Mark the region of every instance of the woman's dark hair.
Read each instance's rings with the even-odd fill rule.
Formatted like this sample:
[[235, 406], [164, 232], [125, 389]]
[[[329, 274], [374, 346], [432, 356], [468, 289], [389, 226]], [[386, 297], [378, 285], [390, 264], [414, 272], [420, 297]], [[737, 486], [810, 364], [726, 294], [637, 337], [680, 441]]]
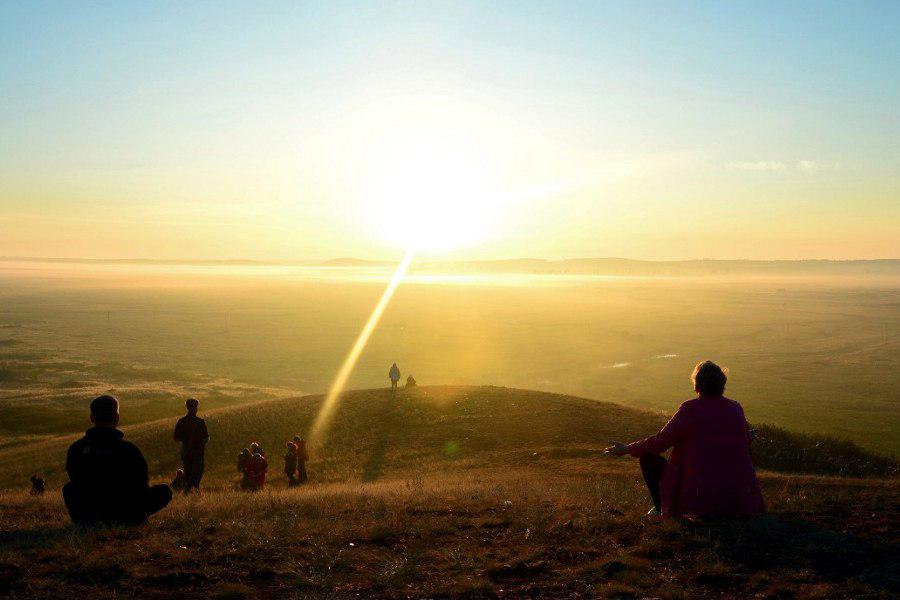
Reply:
[[695, 391], [701, 395], [708, 396], [721, 396], [724, 392], [725, 387], [727, 380], [727, 369], [723, 369], [711, 361], [707, 360], [697, 364], [693, 372], [692, 377]]

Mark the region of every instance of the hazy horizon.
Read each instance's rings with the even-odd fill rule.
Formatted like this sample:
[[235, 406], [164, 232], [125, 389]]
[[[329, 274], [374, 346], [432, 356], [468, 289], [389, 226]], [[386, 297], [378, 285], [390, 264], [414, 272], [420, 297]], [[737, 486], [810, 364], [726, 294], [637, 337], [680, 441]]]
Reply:
[[[507, 258], [489, 258], [476, 256], [456, 259], [440, 255], [426, 255], [418, 261], [429, 264], [454, 263], [499, 263], [532, 262], [560, 263], [587, 262], [676, 263], [694, 263], [698, 262], [727, 263], [871, 263], [900, 262], [900, 257], [889, 256], [868, 258], [831, 258], [821, 257], [799, 258], [742, 259], [702, 257], [659, 259], [647, 259], [622, 256], [572, 256], [555, 258], [540, 256], [515, 256]], [[359, 262], [360, 264], [385, 265], [396, 264], [399, 259], [388, 257], [365, 257], [346, 255], [338, 255], [322, 258], [268, 259], [256, 259], [240, 257], [228, 257], [207, 259], [178, 257], [164, 258], [155, 258], [144, 256], [98, 257], [86, 256], [12, 256], [0, 255], [0, 261], [47, 262], [95, 263], [114, 262], [177, 263], [192, 264], [215, 263], [226, 265], [230, 263], [236, 263], [267, 265], [293, 265], [308, 266]]]

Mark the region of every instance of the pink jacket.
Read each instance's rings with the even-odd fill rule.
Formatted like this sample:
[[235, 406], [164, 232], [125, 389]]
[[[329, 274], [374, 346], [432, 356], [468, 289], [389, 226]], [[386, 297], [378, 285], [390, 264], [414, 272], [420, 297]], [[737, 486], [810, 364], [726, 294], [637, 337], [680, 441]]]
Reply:
[[659, 483], [663, 516], [742, 516], [765, 512], [765, 506], [751, 459], [749, 430], [742, 407], [736, 402], [724, 397], [706, 397], [702, 396], [683, 403], [675, 414], [658, 434], [628, 445], [628, 453], [637, 457], [649, 454], [660, 454], [672, 446], [673, 451]]

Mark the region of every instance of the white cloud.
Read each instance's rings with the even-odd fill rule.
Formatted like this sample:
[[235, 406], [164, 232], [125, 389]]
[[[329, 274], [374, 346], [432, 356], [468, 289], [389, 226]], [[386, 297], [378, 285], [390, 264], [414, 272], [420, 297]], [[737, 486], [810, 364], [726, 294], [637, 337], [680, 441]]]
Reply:
[[769, 161], [761, 160], [759, 161], [749, 161], [731, 162], [727, 164], [728, 168], [733, 170], [767, 172], [777, 172], [784, 171], [786, 166], [783, 162], [777, 161]]
[[738, 171], [759, 172], [773, 172], [796, 171], [804, 174], [811, 175], [821, 172], [824, 167], [819, 163], [812, 160], [805, 159], [799, 160], [795, 163], [787, 163], [780, 161], [768, 160], [727, 162], [727, 169]]
[[798, 169], [802, 172], [808, 174], [815, 174], [821, 170], [821, 166], [814, 161], [808, 160], [800, 160], [798, 163]]

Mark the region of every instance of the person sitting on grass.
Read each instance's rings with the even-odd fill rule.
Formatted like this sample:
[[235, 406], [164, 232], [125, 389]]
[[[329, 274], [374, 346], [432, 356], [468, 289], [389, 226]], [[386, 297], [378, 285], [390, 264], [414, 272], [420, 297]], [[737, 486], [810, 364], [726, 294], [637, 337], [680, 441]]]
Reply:
[[[713, 362], [706, 361], [696, 364], [692, 378], [698, 397], [684, 402], [668, 423], [655, 435], [628, 445], [615, 441], [605, 452], [616, 456], [629, 455], [639, 458], [642, 473], [654, 505], [648, 514], [661, 514], [666, 517], [747, 516], [765, 512], [765, 506], [750, 455], [750, 444], [753, 434], [738, 403], [723, 396], [727, 377], [726, 372]], [[659, 454], [673, 447], [669, 461]]]
[[241, 488], [244, 489], [249, 489], [249, 481], [247, 473], [247, 466], [252, 455], [249, 448], [244, 448], [239, 454], [237, 460], [237, 470], [242, 475]]
[[411, 374], [407, 378], [406, 383], [406, 387], [409, 388], [416, 387], [417, 383], [415, 379]]
[[307, 482], [308, 478], [306, 464], [309, 459], [309, 455], [306, 442], [300, 434], [296, 434], [293, 439], [293, 442], [296, 448], [298, 478], [298, 482], [302, 484]]
[[268, 463], [265, 455], [258, 451], [253, 453], [246, 467], [246, 472], [248, 483], [248, 489], [255, 491], [261, 490], [265, 484], [266, 474], [268, 467]]
[[136, 525], [146, 522], [148, 517], [168, 505], [172, 498], [172, 490], [167, 484], [149, 486], [148, 466], [140, 450], [133, 444], [123, 439], [123, 434], [117, 427], [119, 420], [119, 403], [113, 396], [103, 395], [93, 400], [90, 405], [91, 420], [94, 425], [84, 436], [69, 447], [66, 462], [66, 470], [70, 480], [62, 489], [64, 501], [72, 521], [84, 524], [117, 524]]
[[289, 487], [293, 487], [298, 484], [296, 475], [297, 465], [297, 448], [295, 444], [289, 441], [286, 445], [287, 446], [287, 450], [284, 456], [284, 471], [287, 478]]

